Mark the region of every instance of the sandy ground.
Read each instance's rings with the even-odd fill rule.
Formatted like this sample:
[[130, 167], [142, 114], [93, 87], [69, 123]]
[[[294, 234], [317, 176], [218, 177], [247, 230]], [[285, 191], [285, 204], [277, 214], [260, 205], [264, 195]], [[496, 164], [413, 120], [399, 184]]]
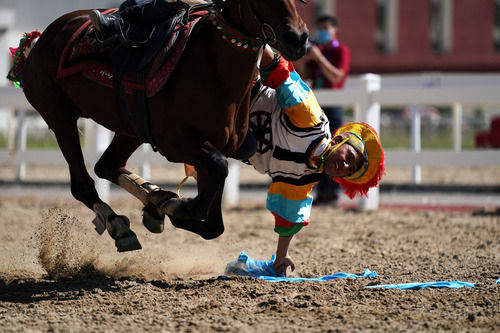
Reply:
[[[494, 166], [492, 167], [422, 167], [422, 183], [427, 184], [455, 184], [478, 185], [496, 185], [500, 184], [500, 166]], [[42, 165], [28, 165], [26, 171], [26, 180], [31, 181], [69, 181], [69, 176], [68, 167], [61, 165], [54, 165], [50, 166]], [[184, 176], [184, 170], [181, 164], [166, 163], [164, 166], [155, 166], [151, 168], [151, 180], [155, 182], [161, 182], [178, 183]], [[382, 182], [391, 183], [412, 183], [412, 170], [410, 167], [394, 166], [388, 166]], [[258, 173], [250, 166], [241, 164], [240, 173], [240, 181], [243, 183], [265, 183], [269, 182], [269, 177]], [[15, 180], [16, 167], [11, 165], [0, 165], [0, 180], [7, 181]], [[140, 167], [131, 164], [129, 168], [140, 175]]]
[[[98, 236], [92, 229], [92, 212], [74, 201], [0, 199], [0, 331], [183, 331], [280, 332], [377, 330], [392, 331], [500, 331], [499, 287], [493, 284], [500, 275], [500, 219], [499, 215], [475, 216], [468, 212], [438, 212], [387, 210], [369, 213], [358, 213], [329, 208], [313, 209], [312, 224], [299, 233], [292, 242], [291, 253], [297, 266], [294, 276], [315, 277], [342, 271], [360, 273], [366, 268], [376, 270], [381, 277], [374, 279], [340, 279], [326, 282], [274, 283], [239, 277], [226, 280], [217, 279], [228, 262], [235, 259], [242, 249], [255, 258], [268, 259], [275, 249], [272, 217], [261, 205], [224, 211], [226, 232], [216, 240], [206, 241], [193, 234], [174, 228], [167, 222], [164, 234], [149, 234], [140, 222], [140, 206], [134, 201], [115, 201], [112, 205], [118, 213], [128, 215], [143, 247], [141, 251], [118, 254], [109, 235]], [[460, 280], [477, 283], [475, 288], [409, 291], [364, 289], [368, 285], [379, 283], [399, 283], [438, 280]]]

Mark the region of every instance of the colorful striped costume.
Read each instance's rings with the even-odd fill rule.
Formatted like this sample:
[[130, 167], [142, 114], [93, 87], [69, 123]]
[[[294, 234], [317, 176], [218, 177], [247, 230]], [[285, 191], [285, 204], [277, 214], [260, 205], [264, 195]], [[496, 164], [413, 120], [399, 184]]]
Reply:
[[323, 153], [331, 139], [331, 135], [328, 121], [310, 88], [303, 82], [291, 63], [282, 58], [278, 66], [270, 72], [261, 71], [261, 77], [263, 85], [252, 100], [250, 108], [250, 128], [257, 141], [257, 152], [248, 160], [258, 172], [269, 174], [273, 180], [269, 189], [266, 206], [275, 217], [275, 232], [283, 236], [290, 236], [296, 233], [305, 225], [309, 223], [312, 200], [311, 192], [321, 175], [312, 161]]

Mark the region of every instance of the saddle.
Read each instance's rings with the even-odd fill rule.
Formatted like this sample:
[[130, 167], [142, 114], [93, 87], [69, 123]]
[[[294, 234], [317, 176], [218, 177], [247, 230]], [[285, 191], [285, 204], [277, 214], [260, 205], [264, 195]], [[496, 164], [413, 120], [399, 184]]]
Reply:
[[114, 48], [112, 54], [112, 62], [115, 69], [121, 73], [131, 73], [139, 71], [145, 68], [153, 58], [160, 50], [164, 45], [165, 41], [170, 36], [174, 45], [177, 39], [179, 31], [173, 31], [177, 26], [181, 24], [186, 14], [189, 6], [182, 2], [176, 2], [174, 3], [168, 3], [168, 11], [163, 13], [161, 17], [156, 20], [148, 22], [138, 22], [134, 24], [127, 22], [118, 26], [118, 40], [122, 42]]
[[[144, 142], [150, 143], [155, 151], [157, 146], [150, 132], [147, 99], [158, 93], [165, 84], [176, 66], [184, 50], [190, 35], [199, 21], [208, 17], [210, 13], [206, 10], [192, 12], [184, 7], [179, 7], [177, 11], [173, 12], [161, 21], [142, 24], [128, 28], [127, 32], [129, 40], [139, 40], [145, 36], [144, 43], [137, 45], [132, 45], [103, 43], [98, 40], [90, 20], [86, 21], [72, 36], [63, 50], [58, 67], [57, 78], [64, 78], [78, 73], [99, 84], [115, 89], [117, 104], [124, 122], [129, 124], [136, 136]], [[104, 11], [103, 14], [112, 14], [116, 12], [117, 8]], [[132, 105], [128, 105], [126, 95], [132, 95]]]

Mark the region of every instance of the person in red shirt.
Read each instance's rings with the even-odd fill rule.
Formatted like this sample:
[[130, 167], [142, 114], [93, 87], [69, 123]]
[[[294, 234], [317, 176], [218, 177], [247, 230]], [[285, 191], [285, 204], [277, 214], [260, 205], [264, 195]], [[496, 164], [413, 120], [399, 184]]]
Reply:
[[[349, 48], [345, 45], [339, 42], [337, 35], [339, 28], [338, 20], [332, 16], [323, 16], [318, 18], [317, 23], [317, 31], [316, 38], [310, 48], [306, 57], [307, 61], [306, 65], [305, 78], [312, 80], [312, 85], [313, 89], [342, 89], [350, 68], [351, 57]], [[322, 178], [317, 187], [317, 193], [315, 204], [325, 204], [338, 205], [340, 186], [330, 178], [326, 176]], [[332, 134], [344, 124], [343, 108], [339, 106], [322, 108], [329, 121]]]

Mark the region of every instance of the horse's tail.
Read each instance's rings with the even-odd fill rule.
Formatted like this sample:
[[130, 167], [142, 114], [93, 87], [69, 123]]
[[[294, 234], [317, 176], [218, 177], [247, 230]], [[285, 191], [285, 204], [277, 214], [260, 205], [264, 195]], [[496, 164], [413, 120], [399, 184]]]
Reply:
[[22, 87], [23, 83], [23, 73], [26, 60], [32, 48], [41, 34], [38, 30], [32, 31], [34, 32], [24, 34], [20, 41], [18, 48], [9, 48], [12, 55], [12, 66], [8, 73], [7, 78], [8, 79], [13, 82], [16, 87]]

